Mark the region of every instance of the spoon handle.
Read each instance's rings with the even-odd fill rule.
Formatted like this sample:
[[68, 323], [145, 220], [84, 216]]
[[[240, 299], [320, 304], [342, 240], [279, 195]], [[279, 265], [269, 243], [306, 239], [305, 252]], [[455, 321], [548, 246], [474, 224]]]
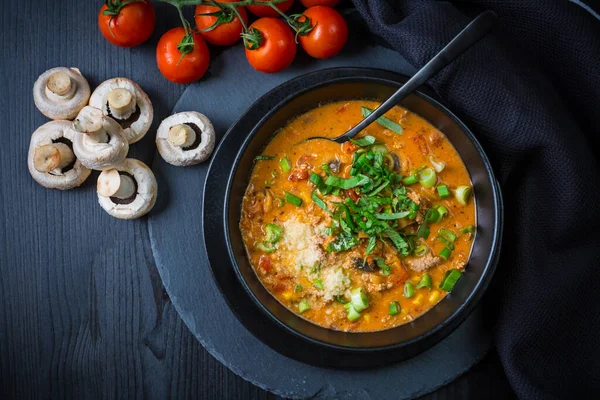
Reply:
[[408, 95], [416, 90], [432, 77], [461, 55], [465, 51], [485, 36], [494, 25], [496, 21], [496, 14], [491, 11], [485, 11], [477, 17], [471, 22], [456, 36], [434, 57], [416, 73], [400, 88], [389, 98], [358, 124], [342, 136], [335, 139], [336, 142], [342, 143], [355, 136], [369, 125], [396, 105]]

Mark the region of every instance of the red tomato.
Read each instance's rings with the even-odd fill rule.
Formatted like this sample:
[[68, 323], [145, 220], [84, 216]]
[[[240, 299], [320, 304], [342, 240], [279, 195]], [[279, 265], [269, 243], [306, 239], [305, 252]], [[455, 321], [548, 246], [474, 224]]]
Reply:
[[333, 7], [337, 6], [340, 2], [342, 0], [300, 0], [303, 5], [307, 8], [309, 8], [315, 6], [324, 6]]
[[[224, 7], [225, 12], [224, 17], [231, 22], [223, 22], [213, 29], [205, 32], [200, 32], [205, 39], [209, 42], [216, 45], [225, 46], [231, 45], [238, 41], [243, 30], [243, 26], [240, 20], [231, 9]], [[195, 11], [195, 19], [198, 30], [202, 31], [214, 25], [218, 18], [217, 16], [203, 16], [198, 14], [213, 13], [219, 11], [219, 7], [203, 5], [197, 5]], [[245, 24], [248, 22], [247, 12], [244, 7], [238, 7], [237, 9]], [[237, 0], [222, 0], [220, 2], [233, 2]]]
[[170, 30], [163, 35], [159, 41], [157, 46], [156, 55], [158, 67], [161, 73], [169, 80], [176, 83], [189, 83], [199, 79], [204, 75], [208, 68], [210, 61], [210, 54], [206, 43], [202, 36], [198, 33], [193, 33], [193, 47], [192, 51], [182, 57], [182, 53], [177, 49], [178, 45], [186, 35], [184, 27], [179, 27]]
[[[105, 3], [98, 14], [98, 25], [103, 36], [111, 43], [123, 47], [130, 47], [139, 45], [146, 41], [151, 36], [155, 26], [156, 18], [154, 9], [149, 0], [142, 2], [138, 2], [130, 3], [122, 7], [115, 6], [115, 8], [110, 10]], [[116, 13], [112, 15], [105, 15], [105, 11]]]
[[296, 169], [288, 176], [288, 180], [295, 182], [308, 179], [309, 175], [308, 170], [304, 169]]
[[315, 6], [306, 10], [303, 15], [311, 19], [311, 24], [315, 27], [306, 35], [299, 35], [299, 41], [303, 49], [311, 56], [315, 58], [329, 58], [339, 53], [345, 45], [348, 35], [348, 29], [347, 24], [341, 14], [332, 8], [323, 6]]
[[296, 54], [296, 46], [294, 34], [292, 30], [286, 23], [281, 20], [273, 18], [261, 18], [253, 23], [250, 27], [251, 31], [253, 27], [260, 32], [262, 36], [262, 42], [259, 48], [253, 49], [245, 49], [247, 59], [252, 67], [259, 71], [267, 73], [274, 73], [282, 70], [288, 67], [294, 59]]
[[271, 269], [271, 259], [270, 257], [265, 255], [261, 255], [259, 259], [259, 261], [258, 266], [264, 270], [265, 272], [269, 272]]
[[[250, 5], [252, 6], [247, 6], [248, 10], [255, 15], [259, 17], [280, 17], [279, 13], [271, 7], [267, 5], [268, 6]], [[294, 0], [288, 0], [281, 3], [275, 4], [275, 5], [281, 12], [285, 13], [290, 9], [293, 4]], [[265, 2], [270, 0], [256, 0], [260, 2]]]

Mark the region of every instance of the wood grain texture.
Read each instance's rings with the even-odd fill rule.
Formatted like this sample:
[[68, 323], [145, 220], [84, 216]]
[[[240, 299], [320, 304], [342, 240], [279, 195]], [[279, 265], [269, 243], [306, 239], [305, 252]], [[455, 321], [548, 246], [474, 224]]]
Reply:
[[[46, 190], [36, 184], [29, 176], [25, 162], [31, 133], [47, 120], [34, 108], [31, 90], [34, 81], [44, 70], [57, 66], [78, 66], [94, 87], [107, 78], [122, 76], [135, 80], [147, 91], [155, 107], [155, 122], [149, 134], [130, 149], [130, 157], [138, 158], [150, 165], [155, 154], [154, 135], [158, 122], [168, 115], [185, 87], [169, 83], [161, 77], [155, 65], [154, 48], [160, 34], [178, 23], [173, 8], [156, 4], [158, 19], [155, 33], [148, 43], [133, 49], [119, 49], [105, 42], [97, 30], [96, 17], [100, 2], [30, 0], [4, 3], [0, 10], [2, 41], [0, 49], [0, 82], [4, 95], [0, 97], [0, 169], [3, 173], [0, 183], [0, 398], [147, 398], [266, 399], [275, 397], [240, 379], [205, 352], [178, 316], [162, 286], [151, 252], [146, 219], [126, 222], [112, 219], [97, 204], [94, 173], [81, 188], [65, 192]], [[461, 379], [426, 398], [437, 399], [488, 397], [510, 393], [496, 357], [491, 356]]]

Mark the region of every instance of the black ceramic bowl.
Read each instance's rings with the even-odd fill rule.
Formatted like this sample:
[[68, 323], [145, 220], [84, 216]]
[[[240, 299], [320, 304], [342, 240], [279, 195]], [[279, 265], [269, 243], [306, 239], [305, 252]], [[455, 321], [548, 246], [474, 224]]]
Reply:
[[[280, 304], [261, 284], [247, 258], [239, 226], [242, 200], [253, 168], [254, 159], [278, 130], [299, 115], [322, 104], [338, 100], [353, 99], [369, 99], [382, 101], [391, 95], [407, 78], [382, 70], [350, 68], [336, 68], [319, 71], [296, 78], [276, 88], [255, 103], [230, 129], [224, 141], [233, 134], [243, 142], [233, 160], [226, 185], [223, 208], [224, 235], [231, 265], [214, 266], [217, 248], [206, 238], [211, 265], [218, 283], [236, 314], [253, 333], [276, 350], [304, 361], [320, 364], [341, 366], [366, 366], [404, 359], [428, 349], [451, 332], [469, 315], [487, 287], [495, 269], [499, 251], [502, 228], [502, 209], [501, 196], [487, 157], [474, 136], [460, 120], [441, 104], [423, 93], [416, 93], [406, 98], [400, 105], [424, 118], [446, 135], [461, 156], [471, 177], [476, 204], [477, 230], [471, 255], [465, 273], [449, 295], [424, 315], [407, 324], [379, 332], [349, 333], [327, 329], [304, 320]], [[227, 272], [222, 270], [232, 266], [252, 306], [248, 305], [239, 290], [232, 296], [231, 283], [226, 281]], [[209, 193], [211, 176], [218, 173], [220, 147], [212, 164], [205, 193]], [[306, 355], [307, 351], [315, 353], [311, 356]]]

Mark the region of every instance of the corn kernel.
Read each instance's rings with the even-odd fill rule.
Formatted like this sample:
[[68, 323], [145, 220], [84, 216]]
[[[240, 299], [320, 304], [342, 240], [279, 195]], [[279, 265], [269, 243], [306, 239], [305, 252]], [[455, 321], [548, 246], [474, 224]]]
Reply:
[[435, 290], [436, 291], [432, 291], [429, 297], [429, 301], [433, 303], [437, 301], [439, 297], [440, 293], [439, 291]]
[[289, 291], [287, 291], [282, 293], [282, 297], [286, 300], [290, 300], [292, 298], [293, 294], [293, 292]]
[[370, 315], [369, 314], [365, 314], [363, 317], [363, 319], [367, 322], [369, 322], [370, 318]]
[[413, 304], [417, 305], [421, 305], [422, 304], [423, 296], [422, 294], [418, 294], [413, 301]]

